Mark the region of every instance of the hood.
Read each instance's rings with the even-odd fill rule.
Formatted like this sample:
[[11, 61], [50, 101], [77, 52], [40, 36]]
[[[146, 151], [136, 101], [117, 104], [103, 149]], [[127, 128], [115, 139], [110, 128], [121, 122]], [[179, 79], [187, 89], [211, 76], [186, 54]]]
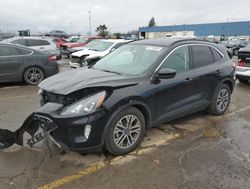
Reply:
[[86, 45], [83, 43], [73, 42], [75, 43], [65, 43], [61, 45], [63, 46], [67, 46], [68, 48], [79, 47]]
[[44, 90], [50, 92], [63, 95], [67, 95], [75, 91], [86, 88], [99, 87], [119, 87], [138, 84], [139, 80], [138, 78], [127, 77], [123, 76], [113, 73], [101, 71], [84, 67], [85, 68], [74, 69], [60, 73], [50, 77], [39, 84], [39, 87]]
[[93, 56], [102, 56], [103, 53], [98, 51], [88, 50], [90, 49], [83, 49], [85, 50], [78, 51], [74, 53], [72, 53], [72, 56], [81, 57], [85, 55], [88, 55], [92, 57]]

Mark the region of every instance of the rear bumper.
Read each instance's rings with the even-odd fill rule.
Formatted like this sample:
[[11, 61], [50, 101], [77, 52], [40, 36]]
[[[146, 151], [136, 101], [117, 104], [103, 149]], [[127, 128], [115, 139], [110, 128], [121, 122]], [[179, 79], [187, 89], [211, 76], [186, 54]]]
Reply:
[[[47, 77], [57, 74], [59, 72], [59, 68], [58, 63], [53, 63], [56, 64], [51, 67], [48, 67], [45, 71], [44, 69], [45, 73], [46, 78]], [[51, 62], [50, 64], [52, 64]]]
[[239, 79], [243, 79], [250, 80], [250, 68], [244, 67], [236, 67], [236, 78]]

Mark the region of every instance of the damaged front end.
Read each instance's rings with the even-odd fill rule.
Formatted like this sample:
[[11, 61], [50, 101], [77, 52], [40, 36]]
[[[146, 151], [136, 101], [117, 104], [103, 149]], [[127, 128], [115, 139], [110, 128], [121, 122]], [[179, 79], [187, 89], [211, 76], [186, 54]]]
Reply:
[[2, 129], [0, 129], [0, 149], [4, 149], [9, 147], [13, 145], [13, 144], [17, 144], [22, 146], [24, 145], [24, 141], [23, 137], [25, 132], [29, 134], [30, 138], [27, 140], [27, 144], [31, 147], [37, 143], [41, 141], [48, 136], [49, 136], [50, 132], [57, 128], [57, 127], [53, 122], [53, 121], [48, 118], [38, 114], [39, 113], [32, 113], [24, 122], [20, 128], [14, 132], [8, 130]]

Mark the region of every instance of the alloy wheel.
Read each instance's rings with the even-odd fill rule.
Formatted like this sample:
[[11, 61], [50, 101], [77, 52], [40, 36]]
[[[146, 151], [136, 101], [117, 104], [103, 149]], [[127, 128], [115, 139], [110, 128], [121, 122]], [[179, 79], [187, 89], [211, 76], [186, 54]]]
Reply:
[[26, 71], [25, 77], [25, 80], [30, 84], [35, 85], [39, 83], [43, 80], [44, 76], [43, 72], [40, 68], [34, 67], [30, 68]]
[[117, 122], [117, 123], [114, 129], [113, 135], [113, 139], [116, 146], [121, 149], [125, 149], [129, 148], [134, 145], [137, 141], [140, 135], [141, 131], [141, 123], [138, 117], [134, 115], [127, 115], [123, 117]]
[[223, 88], [219, 93], [217, 99], [217, 109], [221, 112], [225, 111], [226, 107], [227, 108], [229, 101], [229, 91], [225, 88]]

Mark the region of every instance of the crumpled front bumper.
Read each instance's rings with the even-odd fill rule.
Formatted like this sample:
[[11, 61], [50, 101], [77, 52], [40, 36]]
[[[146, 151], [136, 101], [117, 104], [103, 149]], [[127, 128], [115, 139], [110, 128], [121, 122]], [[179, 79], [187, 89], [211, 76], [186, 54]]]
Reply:
[[[63, 149], [68, 150], [84, 152], [90, 152], [103, 150], [102, 149], [104, 141], [103, 138], [106, 125], [111, 113], [106, 110], [102, 108], [91, 114], [80, 116], [74, 116], [76, 117], [68, 116], [61, 116], [56, 113], [58, 109], [62, 108], [62, 104], [51, 103], [47, 103], [39, 110], [33, 113], [28, 117], [20, 128], [15, 132], [9, 132], [6, 136], [6, 132], [0, 130], [0, 148], [6, 148], [10, 146], [15, 143], [19, 145], [23, 145], [23, 136], [26, 131], [31, 137], [26, 144], [32, 146], [44, 138], [52, 140], [57, 146]], [[85, 135], [84, 130], [87, 124], [91, 126], [91, 130], [87, 139]], [[10, 141], [6, 145], [1, 147], [1, 144], [5, 142]], [[43, 132], [38, 133], [41, 129]]]

